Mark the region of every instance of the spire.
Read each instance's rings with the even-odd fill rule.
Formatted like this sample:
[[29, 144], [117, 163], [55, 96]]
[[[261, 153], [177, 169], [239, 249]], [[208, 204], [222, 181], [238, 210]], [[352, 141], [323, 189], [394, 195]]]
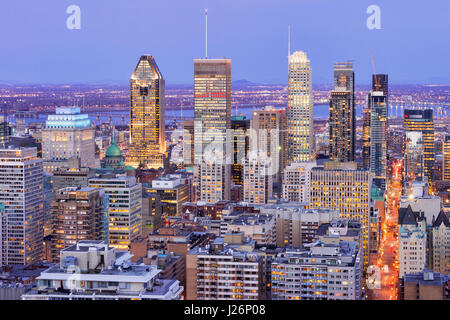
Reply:
[[207, 42], [207, 38], [208, 34], [207, 33], [208, 25], [207, 21], [208, 23], [207, 17], [208, 9], [205, 9], [205, 56], [206, 60], [208, 57], [207, 44], [208, 46]]

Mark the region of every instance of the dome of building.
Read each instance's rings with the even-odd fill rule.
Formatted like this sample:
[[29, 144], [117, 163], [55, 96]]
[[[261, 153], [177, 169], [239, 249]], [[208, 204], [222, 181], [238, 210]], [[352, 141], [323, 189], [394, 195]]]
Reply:
[[107, 149], [105, 153], [105, 156], [108, 157], [121, 157], [122, 155], [122, 153], [120, 149], [117, 145], [114, 140], [113, 140], [111, 144]]

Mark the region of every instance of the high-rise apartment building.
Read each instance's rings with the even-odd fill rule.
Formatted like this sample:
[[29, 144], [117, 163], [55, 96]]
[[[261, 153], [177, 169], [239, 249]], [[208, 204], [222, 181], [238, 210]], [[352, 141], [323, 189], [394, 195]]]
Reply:
[[311, 174], [310, 188], [311, 192], [310, 197], [310, 207], [320, 209], [333, 209], [339, 211], [339, 218], [343, 218], [356, 221], [361, 224], [361, 256], [363, 263], [364, 269], [368, 266], [369, 260], [369, 239], [370, 217], [370, 192], [372, 185], [372, 176], [369, 171], [357, 169], [357, 164], [353, 162], [346, 163], [326, 162], [323, 168], [317, 167], [312, 169]]
[[52, 250], [52, 261], [59, 261], [60, 251], [82, 240], [107, 240], [107, 233], [108, 223], [105, 211], [106, 204], [104, 200], [104, 194], [102, 190], [88, 187], [67, 187], [55, 191], [55, 198], [51, 205], [51, 211], [53, 223]]
[[363, 121], [362, 142], [362, 154], [363, 168], [366, 170], [370, 170], [370, 129], [371, 131], [370, 124], [370, 109], [368, 108], [363, 108], [362, 113], [363, 111]]
[[450, 135], [446, 135], [444, 138], [443, 147], [443, 180], [446, 181], [450, 181]]
[[279, 181], [285, 166], [287, 158], [286, 141], [287, 137], [286, 132], [286, 112], [282, 109], [276, 109], [271, 106], [266, 106], [260, 110], [254, 110], [252, 114], [250, 137], [250, 150], [257, 152], [262, 156], [268, 159], [270, 162], [271, 171], [275, 181]]
[[[419, 110], [412, 110], [404, 109], [404, 119], [403, 126], [405, 133], [407, 132], [414, 131], [421, 132], [424, 145], [424, 151], [423, 155], [424, 159], [424, 174], [428, 179], [430, 183], [433, 181], [434, 167], [435, 158], [434, 143], [434, 134], [433, 113], [433, 109]], [[405, 139], [402, 147], [405, 148]]]
[[304, 162], [300, 163], [292, 163], [284, 169], [284, 175], [282, 187], [282, 198], [289, 201], [298, 202], [302, 202], [309, 203], [310, 189], [310, 176], [312, 168], [316, 166], [316, 162]]
[[368, 104], [370, 111], [370, 170], [374, 177], [373, 183], [382, 190], [385, 190], [386, 184], [387, 155], [388, 123], [388, 109], [387, 100], [388, 98], [383, 91], [370, 91], [368, 97]]
[[214, 202], [230, 199], [231, 171], [231, 129], [231, 59], [194, 59], [194, 160], [199, 169], [196, 180], [199, 189], [200, 199], [207, 202]]
[[244, 237], [244, 232], [227, 234], [223, 237], [217, 237], [207, 246], [196, 246], [187, 253], [186, 260], [186, 300], [260, 300], [265, 294], [265, 269], [263, 260], [254, 249], [255, 247], [255, 240], [246, 241]]
[[126, 158], [126, 165], [136, 168], [140, 165], [146, 168], [152, 168], [157, 169], [164, 166], [164, 159], [166, 155], [165, 128], [165, 82], [153, 56], [143, 55], [140, 59], [130, 79], [130, 146]]
[[253, 204], [263, 203], [267, 203], [272, 196], [273, 192], [273, 173], [271, 170], [271, 164], [267, 159], [255, 152], [251, 151], [248, 156], [244, 161], [243, 172], [244, 170], [243, 198], [244, 202], [255, 203]]
[[288, 93], [288, 106], [286, 114], [287, 119], [288, 143], [288, 157], [286, 166], [293, 162], [306, 162], [315, 160], [313, 134], [313, 106], [314, 104], [312, 90], [312, 70], [310, 65], [310, 61], [305, 52], [298, 51], [289, 56]]
[[52, 172], [56, 169], [66, 164], [67, 160], [74, 158], [80, 158], [81, 166], [94, 168], [96, 166], [94, 137], [95, 131], [91, 124], [87, 114], [81, 114], [80, 107], [60, 107], [56, 109], [56, 114], [48, 115], [46, 122], [45, 127], [42, 131], [42, 154], [44, 162], [44, 172]]
[[108, 198], [107, 204], [108, 230], [109, 245], [119, 250], [125, 250], [129, 248], [130, 243], [141, 235], [142, 221], [142, 185], [136, 182], [135, 176], [125, 176], [107, 173], [101, 174], [89, 180], [89, 187], [103, 189], [105, 194]]
[[355, 161], [355, 132], [356, 128], [354, 78], [353, 62], [346, 62], [342, 63], [335, 63], [334, 68], [334, 89], [331, 94], [329, 113], [329, 151], [331, 161], [346, 162]]
[[43, 252], [43, 240], [44, 222], [43, 209], [44, 205], [43, 190], [43, 178], [42, 159], [38, 157], [36, 148], [5, 148], [0, 150], [0, 266], [5, 265], [27, 265], [37, 262], [42, 258]]
[[183, 132], [183, 159], [185, 167], [190, 167], [194, 165], [194, 121], [192, 120], [186, 120], [182, 122]]
[[232, 146], [232, 163], [231, 165], [232, 181], [234, 185], [243, 185], [243, 164], [244, 160], [248, 155], [250, 144], [249, 138], [250, 134], [250, 119], [248, 119], [244, 116], [234, 116], [231, 118], [232, 140], [231, 142]]
[[410, 189], [415, 180], [422, 181], [424, 177], [424, 144], [421, 132], [415, 131], [405, 132], [404, 143], [405, 143], [403, 157], [403, 174], [405, 194], [409, 194]]

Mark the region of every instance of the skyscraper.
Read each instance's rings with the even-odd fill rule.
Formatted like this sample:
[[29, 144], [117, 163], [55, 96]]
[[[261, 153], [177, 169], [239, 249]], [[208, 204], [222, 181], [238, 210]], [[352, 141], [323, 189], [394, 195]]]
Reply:
[[[363, 162], [363, 168], [369, 170], [370, 168], [370, 163], [371, 159], [370, 155], [371, 143], [371, 112], [370, 108], [372, 104], [368, 103], [368, 107], [363, 109], [363, 156], [362, 154]], [[372, 92], [383, 92], [385, 98], [385, 102], [388, 107], [388, 74], [373, 74], [372, 77]]]
[[232, 180], [235, 185], [243, 185], [243, 163], [248, 154], [250, 144], [249, 140], [250, 130], [250, 119], [248, 119], [244, 116], [235, 116], [231, 118], [232, 138], [232, 152], [233, 150], [231, 167], [232, 175]]
[[270, 160], [266, 157], [257, 152], [250, 152], [248, 156], [244, 161], [244, 174], [243, 197], [243, 201], [251, 203], [267, 203], [268, 199], [272, 197], [273, 187], [273, 175], [271, 171], [271, 167]]
[[405, 146], [403, 156], [403, 169], [404, 187], [407, 192], [412, 187], [412, 183], [417, 180], [422, 181], [424, 174], [424, 145], [422, 136], [421, 132], [410, 131], [405, 133]]
[[53, 228], [52, 247], [52, 261], [59, 261], [60, 251], [76, 243], [81, 240], [107, 240], [107, 234], [108, 222], [105, 212], [104, 194], [102, 190], [94, 188], [84, 187], [67, 187], [55, 191], [55, 199], [52, 203]]
[[271, 171], [275, 181], [279, 181], [281, 178], [281, 174], [285, 167], [286, 159], [286, 114], [285, 110], [281, 109], [278, 110], [270, 106], [266, 106], [261, 110], [256, 110], [252, 113], [250, 137], [250, 150], [256, 152], [270, 159]]
[[214, 202], [230, 199], [231, 169], [231, 148], [230, 144], [231, 134], [231, 59], [194, 59], [194, 160], [199, 169], [196, 178], [200, 193], [200, 199], [207, 202]]
[[333, 161], [343, 162], [354, 161], [355, 157], [355, 104], [354, 79], [353, 62], [346, 62], [342, 63], [335, 63], [334, 70], [334, 89], [331, 94], [329, 113], [329, 131], [330, 129], [329, 138], [330, 160]]
[[342, 218], [356, 221], [361, 224], [361, 249], [364, 268], [367, 268], [369, 261], [369, 248], [370, 204], [370, 192], [372, 184], [372, 175], [366, 170], [358, 170], [355, 162], [344, 163], [326, 162], [323, 168], [318, 167], [312, 168], [311, 172], [310, 191], [310, 207], [318, 209], [333, 209], [339, 211], [339, 217]]
[[443, 180], [448, 181], [450, 181], [450, 135], [446, 135], [444, 138], [443, 147]]
[[132, 241], [136, 239], [141, 235], [142, 223], [142, 185], [136, 182], [136, 178], [131, 176], [124, 176], [110, 173], [106, 173], [93, 178], [89, 180], [89, 187], [103, 189], [106, 197], [108, 197], [107, 205], [108, 231], [109, 245], [119, 250], [126, 250]]
[[86, 167], [96, 167], [95, 154], [94, 135], [95, 133], [87, 114], [81, 114], [81, 109], [78, 107], [58, 107], [54, 115], [48, 115], [45, 127], [42, 131], [42, 152], [44, 163], [44, 172], [51, 172], [66, 165], [67, 161], [72, 158], [80, 158], [81, 166]]
[[[404, 120], [403, 125], [405, 133], [409, 131], [418, 131], [422, 133], [422, 135], [424, 146], [424, 174], [428, 179], [429, 183], [431, 184], [433, 180], [434, 168], [435, 157], [434, 146], [434, 134], [433, 113], [433, 109], [419, 110], [410, 110], [404, 109]], [[403, 149], [405, 148], [405, 140], [404, 138]]]
[[140, 164], [145, 168], [152, 168], [157, 169], [164, 166], [164, 158], [166, 155], [165, 130], [165, 81], [157, 65], [153, 56], [143, 55], [140, 59], [130, 79], [130, 147], [127, 154], [125, 164], [137, 168]]
[[[382, 190], [384, 190], [386, 185], [387, 150], [388, 114], [388, 103], [387, 105], [388, 98], [384, 91], [378, 91], [370, 90], [368, 97], [368, 107], [370, 110], [370, 170], [374, 176], [374, 184]], [[373, 86], [382, 88], [379, 85], [373, 84]], [[379, 78], [375, 77], [373, 78], [376, 80]]]
[[305, 52], [298, 51], [289, 56], [288, 94], [287, 122], [288, 140], [288, 158], [286, 166], [293, 162], [306, 162], [315, 160], [313, 134], [313, 106], [312, 83], [312, 70], [310, 65], [310, 61]]
[[43, 238], [44, 224], [43, 208], [44, 204], [43, 195], [43, 178], [42, 159], [38, 157], [36, 148], [6, 148], [0, 150], [0, 266], [5, 265], [26, 265], [38, 262], [42, 258], [43, 250]]

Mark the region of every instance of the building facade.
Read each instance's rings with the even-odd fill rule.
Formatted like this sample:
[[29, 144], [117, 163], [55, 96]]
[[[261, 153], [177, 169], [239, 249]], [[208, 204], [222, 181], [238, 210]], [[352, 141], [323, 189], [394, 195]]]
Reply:
[[288, 93], [288, 106], [286, 114], [288, 135], [287, 139], [288, 147], [288, 157], [286, 166], [293, 162], [306, 162], [315, 160], [313, 134], [313, 106], [312, 83], [312, 70], [310, 65], [310, 61], [305, 52], [298, 51], [289, 56]]
[[194, 160], [199, 169], [196, 178], [201, 201], [216, 202], [222, 200], [229, 200], [230, 196], [231, 172], [231, 93], [231, 59], [194, 59]]
[[145, 168], [152, 168], [157, 169], [164, 166], [164, 159], [166, 155], [165, 130], [165, 81], [159, 69], [153, 56], [143, 55], [140, 59], [130, 79], [130, 146], [126, 158], [126, 165], [137, 168], [141, 165]]
[[0, 149], [0, 242], [0, 266], [11, 265], [27, 265], [38, 262], [43, 256], [44, 216], [43, 176], [42, 159], [38, 157], [36, 148], [11, 148], [9, 149]]
[[42, 155], [44, 162], [44, 172], [51, 172], [60, 167], [65, 165], [67, 160], [73, 158], [80, 158], [81, 166], [94, 168], [96, 166], [95, 155], [95, 147], [94, 138], [95, 130], [91, 127], [91, 123], [87, 114], [81, 114], [81, 109], [78, 107], [58, 107], [54, 115], [48, 115], [46, 122], [45, 127], [42, 131]]

